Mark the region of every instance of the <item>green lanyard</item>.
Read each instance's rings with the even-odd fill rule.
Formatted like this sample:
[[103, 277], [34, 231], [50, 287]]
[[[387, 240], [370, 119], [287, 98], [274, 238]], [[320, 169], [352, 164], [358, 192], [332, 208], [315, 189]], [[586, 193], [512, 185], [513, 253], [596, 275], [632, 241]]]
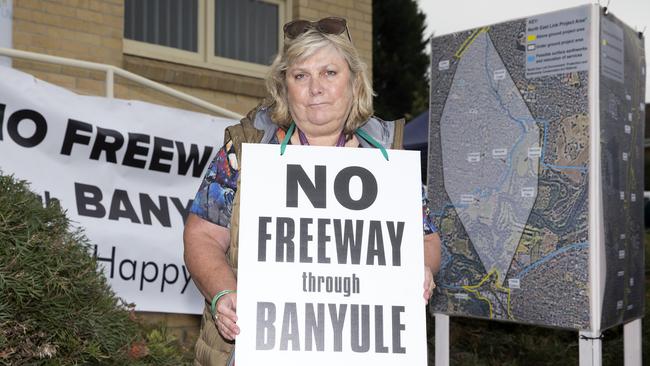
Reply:
[[[375, 147], [379, 149], [384, 157], [388, 161], [389, 159], [388, 154], [386, 149], [377, 141], [365, 131], [360, 128], [355, 131], [355, 135], [363, 139]], [[284, 154], [287, 145], [296, 127], [295, 122], [292, 122], [280, 146], [280, 155], [282, 156]]]

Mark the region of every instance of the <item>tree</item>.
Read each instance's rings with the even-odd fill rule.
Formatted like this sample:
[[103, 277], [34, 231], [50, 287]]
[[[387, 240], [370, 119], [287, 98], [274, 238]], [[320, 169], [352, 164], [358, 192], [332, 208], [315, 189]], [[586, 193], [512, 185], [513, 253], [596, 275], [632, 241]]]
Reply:
[[404, 117], [410, 118], [416, 116], [428, 108], [429, 97], [427, 69], [429, 65], [429, 57], [425, 50], [428, 41], [424, 34], [426, 26], [426, 15], [419, 10], [416, 0], [373, 0], [373, 85], [376, 95], [374, 102], [375, 114], [384, 119], [394, 119]]

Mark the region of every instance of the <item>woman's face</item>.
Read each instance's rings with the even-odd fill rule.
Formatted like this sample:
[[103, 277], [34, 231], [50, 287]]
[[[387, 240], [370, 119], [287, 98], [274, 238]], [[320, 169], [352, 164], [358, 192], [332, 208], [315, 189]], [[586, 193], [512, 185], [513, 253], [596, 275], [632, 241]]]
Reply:
[[299, 128], [309, 136], [321, 136], [337, 134], [341, 131], [351, 106], [352, 97], [351, 82], [351, 74], [347, 62], [337, 49], [332, 46], [327, 46], [319, 50], [307, 58], [289, 67], [286, 74], [286, 81], [289, 107], [291, 114]]

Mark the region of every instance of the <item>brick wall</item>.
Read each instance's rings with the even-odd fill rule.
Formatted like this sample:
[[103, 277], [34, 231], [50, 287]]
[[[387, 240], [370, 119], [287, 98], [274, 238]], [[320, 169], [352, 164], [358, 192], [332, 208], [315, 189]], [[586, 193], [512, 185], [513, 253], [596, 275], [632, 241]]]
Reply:
[[[13, 39], [14, 47], [18, 49], [118, 66], [151, 79], [183, 90], [198, 97], [244, 115], [265, 96], [264, 83], [262, 79], [131, 56], [123, 55], [123, 34], [124, 0], [15, 0], [14, 5], [14, 26]], [[347, 19], [352, 39], [371, 72], [372, 62], [372, 0], [293, 0], [293, 17], [315, 20], [328, 16], [340, 16]], [[104, 74], [80, 69], [26, 61], [14, 60], [14, 67], [30, 73], [39, 78], [83, 94], [98, 95], [105, 94]], [[139, 88], [118, 78], [116, 82], [124, 85], [116, 87], [115, 96], [121, 98], [135, 98], [176, 107], [206, 112], [198, 108], [144, 88]]]
[[19, 49], [116, 65], [120, 67], [122, 58], [123, 6], [123, 0], [86, 1], [72, 0], [51, 1], [47, 0], [15, 0], [14, 5], [14, 46]]
[[[17, 49], [82, 60], [114, 65], [239, 113], [244, 114], [258, 103], [265, 95], [264, 83], [262, 79], [123, 54], [124, 0], [14, 0], [14, 14], [13, 45]], [[316, 20], [328, 16], [346, 17], [353, 42], [371, 71], [372, 61], [372, 0], [293, 0], [293, 18]], [[14, 60], [13, 66], [36, 77], [82, 94], [101, 95], [105, 93], [104, 73], [70, 67], [18, 60]], [[141, 318], [148, 323], [165, 323], [171, 333], [186, 345], [192, 345], [198, 334], [200, 317], [192, 315], [153, 313], [140, 313]], [[141, 100], [189, 110], [206, 112], [201, 109], [150, 89], [116, 78], [115, 97]]]
[[[17, 49], [82, 60], [114, 65], [175, 88], [243, 115], [260, 102], [265, 93], [263, 80], [177, 64], [124, 55], [123, 44], [124, 0], [15, 0], [14, 5], [13, 45]], [[92, 95], [103, 95], [105, 91], [105, 74], [72, 67], [62, 66], [15, 59], [13, 66], [38, 78], [83, 94]], [[169, 106], [202, 112], [207, 111], [152, 90], [116, 78], [115, 97], [127, 99], [137, 99]], [[207, 85], [198, 83], [207, 81]]]
[[[122, 62], [123, 0], [90, 1], [85, 0], [63, 0], [59, 1], [39, 0], [15, 0], [13, 12], [13, 44], [16, 49], [121, 66]], [[14, 67], [30, 73], [39, 78], [70, 89], [87, 94], [96, 94], [97, 89], [103, 94], [103, 75], [98, 72], [91, 72], [75, 68], [18, 60], [14, 60]]]

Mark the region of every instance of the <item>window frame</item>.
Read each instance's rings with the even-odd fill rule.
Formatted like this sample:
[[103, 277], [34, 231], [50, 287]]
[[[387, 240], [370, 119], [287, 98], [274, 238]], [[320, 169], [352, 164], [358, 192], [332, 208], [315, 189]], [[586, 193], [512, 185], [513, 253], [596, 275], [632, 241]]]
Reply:
[[[214, 55], [214, 42], [215, 20], [213, 15], [215, 10], [214, 0], [198, 0], [197, 52], [188, 51], [166, 46], [128, 39], [123, 36], [123, 53], [125, 54], [150, 58], [231, 73], [258, 78], [264, 78], [269, 70], [269, 66], [217, 56]], [[257, 0], [278, 5], [278, 53], [282, 49], [284, 39], [282, 26], [291, 18], [292, 0]]]
[[201, 64], [203, 60], [203, 55], [205, 52], [205, 23], [206, 19], [200, 15], [205, 13], [205, 8], [206, 0], [197, 0], [199, 16], [197, 16], [198, 23], [197, 26], [197, 52], [194, 52], [166, 46], [145, 42], [129, 39], [123, 36], [123, 53], [127, 54], [152, 58], [175, 62], [181, 61], [184, 63], [197, 66]]

